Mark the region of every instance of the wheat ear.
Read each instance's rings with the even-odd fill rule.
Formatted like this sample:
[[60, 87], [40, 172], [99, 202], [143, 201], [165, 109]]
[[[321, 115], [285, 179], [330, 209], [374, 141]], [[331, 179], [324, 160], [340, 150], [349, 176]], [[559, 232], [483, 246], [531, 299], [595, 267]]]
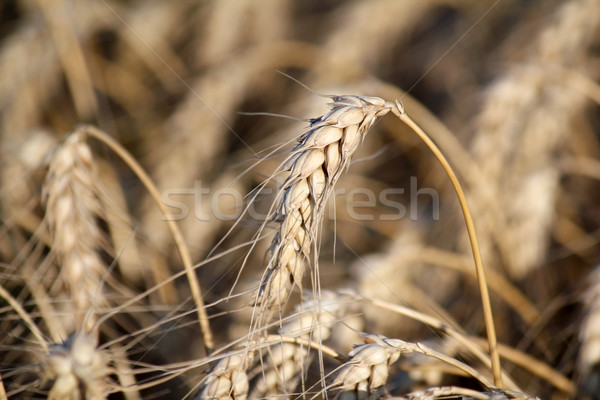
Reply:
[[271, 310], [285, 303], [294, 285], [301, 287], [305, 266], [312, 255], [316, 260], [317, 252], [311, 248], [319, 242], [316, 240], [322, 219], [324, 206], [342, 172], [349, 166], [351, 158], [368, 131], [378, 118], [388, 113], [395, 105], [375, 97], [343, 96], [330, 96], [332, 101], [328, 105], [330, 110], [327, 114], [311, 120], [308, 129], [302, 134], [296, 147], [276, 174], [287, 172], [287, 176], [280, 190], [274, 219], [280, 223], [267, 255], [267, 269], [260, 286], [257, 302]]
[[[43, 195], [46, 205], [46, 218], [53, 237], [53, 248], [61, 265], [61, 272], [73, 303], [76, 326], [81, 328], [87, 312], [97, 310], [105, 300], [100, 289], [101, 282], [105, 267], [97, 252], [102, 242], [102, 237], [95, 219], [100, 215], [101, 206], [96, 194], [95, 184], [96, 172], [91, 149], [86, 145], [83, 131], [76, 131], [67, 137], [65, 141], [57, 148], [50, 161], [49, 168], [43, 188]], [[93, 322], [91, 317], [88, 322]]]
[[196, 397], [197, 400], [246, 400], [249, 387], [248, 377], [246, 373], [247, 366], [250, 360], [243, 355], [237, 355], [228, 356], [220, 360], [212, 367], [205, 380], [202, 384]]

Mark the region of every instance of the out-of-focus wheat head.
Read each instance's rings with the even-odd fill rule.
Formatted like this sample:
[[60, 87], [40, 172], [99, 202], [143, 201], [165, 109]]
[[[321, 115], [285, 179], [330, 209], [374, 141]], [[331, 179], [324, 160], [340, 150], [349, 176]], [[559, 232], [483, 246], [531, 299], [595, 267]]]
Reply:
[[72, 335], [62, 343], [53, 345], [50, 349], [45, 361], [42, 366], [45, 374], [44, 378], [52, 381], [52, 386], [48, 396], [48, 400], [101, 400], [106, 398], [107, 390], [107, 380], [108, 371], [103, 353], [97, 349], [97, 340], [93, 334], [79, 332]]
[[[555, 203], [559, 186], [560, 173], [557, 168], [557, 155], [564, 151], [571, 132], [573, 119], [582, 113], [586, 103], [584, 95], [566, 85], [560, 77], [560, 70], [566, 68], [585, 72], [589, 55], [589, 45], [593, 42], [600, 18], [600, 3], [595, 0], [572, 0], [562, 5], [529, 47], [528, 57], [519, 65], [513, 66], [488, 89], [484, 106], [478, 118], [478, 131], [472, 146], [472, 153], [485, 181], [473, 188], [473, 205], [479, 225], [484, 250], [492, 264], [495, 257], [490, 251], [494, 243], [498, 244], [499, 254], [510, 276], [516, 279], [522, 278], [543, 263], [549, 242], [551, 228], [555, 214]], [[502, 220], [501, 227], [494, 223], [494, 217]]]
[[102, 279], [105, 272], [105, 266], [98, 253], [103, 239], [96, 220], [101, 213], [101, 207], [95, 187], [97, 178], [92, 153], [85, 141], [84, 132], [77, 131], [69, 135], [66, 139], [55, 151], [50, 161], [47, 177], [43, 189], [43, 196], [46, 206], [46, 219], [53, 238], [52, 248], [56, 255], [60, 268], [60, 274], [72, 305], [72, 311], [76, 324], [80, 329], [87, 314], [90, 325], [93, 320], [93, 315], [105, 302], [102, 289]]

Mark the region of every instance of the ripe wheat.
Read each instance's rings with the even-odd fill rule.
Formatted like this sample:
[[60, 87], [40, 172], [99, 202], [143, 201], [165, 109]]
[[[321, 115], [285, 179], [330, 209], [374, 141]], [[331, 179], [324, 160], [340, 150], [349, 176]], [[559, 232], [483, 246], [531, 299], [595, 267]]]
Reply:
[[302, 288], [302, 279], [308, 262], [317, 256], [318, 237], [324, 211], [324, 206], [341, 174], [349, 166], [351, 158], [375, 121], [397, 107], [395, 104], [373, 97], [345, 96], [331, 96], [332, 102], [328, 105], [331, 111], [320, 117], [311, 120], [309, 128], [300, 138], [298, 143], [277, 174], [285, 171], [289, 171], [280, 191], [274, 219], [280, 223], [267, 255], [267, 269], [260, 286], [257, 301], [268, 309], [282, 306], [287, 299], [294, 285]]
[[[101, 282], [105, 267], [97, 252], [102, 242], [102, 237], [95, 220], [101, 214], [101, 205], [97, 197], [95, 188], [96, 172], [91, 150], [85, 142], [85, 135], [80, 131], [75, 131], [56, 150], [52, 157], [42, 194], [46, 204], [46, 216], [53, 238], [53, 248], [61, 266], [60, 270], [72, 302], [72, 311], [75, 317], [75, 326], [81, 328], [87, 315], [100, 307], [104, 302]], [[94, 315], [89, 315], [86, 329], [91, 327]]]
[[91, 334], [77, 332], [62, 343], [51, 346], [49, 352], [43, 365], [44, 377], [53, 381], [52, 387], [49, 393], [48, 400], [104, 400], [107, 392], [106, 379], [108, 372], [103, 354], [97, 348], [97, 339]]

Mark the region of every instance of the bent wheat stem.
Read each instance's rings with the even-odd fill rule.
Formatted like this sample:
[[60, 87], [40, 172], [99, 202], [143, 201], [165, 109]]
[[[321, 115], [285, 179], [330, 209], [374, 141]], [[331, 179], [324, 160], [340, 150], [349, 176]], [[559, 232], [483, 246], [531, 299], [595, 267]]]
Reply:
[[194, 301], [197, 308], [197, 313], [205, 347], [208, 353], [214, 348], [214, 342], [198, 279], [194, 271], [190, 253], [186, 245], [181, 232], [178, 227], [172, 219], [168, 218], [169, 213], [164, 204], [162, 203], [160, 193], [148, 175], [134, 158], [117, 142], [105, 133], [97, 128], [88, 125], [81, 128], [91, 136], [104, 143], [109, 147], [120, 157], [121, 157], [137, 176], [144, 185], [161, 211], [162, 214], [167, 217], [166, 222], [172, 234], [181, 257], [187, 276]]
[[478, 283], [481, 297], [490, 353], [494, 383], [498, 388], [502, 388], [502, 382], [500, 358], [497, 347], [497, 339], [496, 334], [483, 263], [472, 217], [463, 189], [455, 173], [443, 154], [436, 145], [422, 129], [404, 111], [403, 107], [399, 101], [396, 101], [397, 108], [392, 109], [392, 112], [402, 121], [412, 129], [429, 148], [438, 160], [448, 176], [457, 194], [461, 209], [463, 213], [473, 255]]

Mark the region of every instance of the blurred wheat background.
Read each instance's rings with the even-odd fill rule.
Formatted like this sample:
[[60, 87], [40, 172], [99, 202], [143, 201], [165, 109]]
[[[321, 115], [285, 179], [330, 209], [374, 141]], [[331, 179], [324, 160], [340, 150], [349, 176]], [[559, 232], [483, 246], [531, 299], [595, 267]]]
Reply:
[[[324, 114], [327, 100], [279, 72], [286, 73], [318, 93], [402, 99], [407, 113], [427, 131], [449, 159], [463, 183], [481, 243], [508, 390], [547, 399], [600, 398], [600, 0], [324, 0], [138, 0], [2, 0], [0, 8], [0, 399], [159, 399], [206, 398], [201, 389], [207, 370], [219, 362], [220, 349], [209, 356], [197, 308], [207, 312], [216, 348], [235, 349], [252, 324], [251, 293], [261, 281], [271, 237], [255, 240], [260, 220], [242, 212], [248, 199], [284, 160], [276, 146], [294, 142], [311, 119]], [[393, 309], [392, 305], [430, 315], [487, 352], [481, 304], [462, 215], [443, 169], [416, 136], [393, 116], [386, 116], [371, 130], [336, 189], [319, 235], [319, 268], [304, 274], [304, 302], [298, 287], [268, 332], [285, 331], [286, 317], [302, 317], [319, 289], [329, 316], [317, 339], [344, 356], [362, 341], [361, 332], [422, 343], [489, 376], [489, 367], [439, 327], [424, 324]], [[438, 360], [417, 354], [389, 355], [385, 389], [367, 394], [373, 398], [406, 396], [412, 398], [519, 398], [517, 394], [485, 392], [476, 380]], [[339, 361], [315, 351], [301, 358], [297, 379], [280, 386], [270, 381], [268, 350], [248, 373], [249, 393], [215, 398], [324, 397]], [[131, 167], [80, 124], [91, 124], [114, 138], [146, 170], [181, 232], [206, 306], [199, 305], [167, 221]], [[260, 192], [252, 208], [266, 214], [274, 197]], [[359, 392], [329, 392], [329, 398], [368, 398]]]

